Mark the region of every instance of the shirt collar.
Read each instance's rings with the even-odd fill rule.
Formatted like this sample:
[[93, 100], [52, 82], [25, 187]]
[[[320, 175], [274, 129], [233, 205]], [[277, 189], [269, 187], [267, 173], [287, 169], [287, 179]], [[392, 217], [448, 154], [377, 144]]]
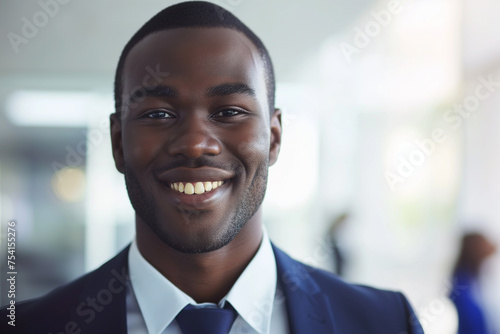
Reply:
[[[267, 232], [263, 227], [263, 239], [257, 252], [226, 296], [219, 304], [221, 305], [227, 300], [235, 309], [241, 318], [259, 333], [267, 333], [270, 327], [271, 318], [277, 282], [277, 273], [274, 255]], [[175, 318], [180, 311], [188, 304], [199, 305], [189, 296], [175, 286], [150, 264], [140, 253], [134, 240], [130, 248], [128, 259], [131, 285], [149, 333], [161, 333]]]

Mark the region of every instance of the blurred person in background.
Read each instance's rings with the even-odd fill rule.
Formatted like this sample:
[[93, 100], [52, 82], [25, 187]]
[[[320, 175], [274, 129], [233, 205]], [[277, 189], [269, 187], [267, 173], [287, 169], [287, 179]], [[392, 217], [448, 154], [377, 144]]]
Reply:
[[480, 285], [481, 269], [482, 265], [486, 259], [496, 252], [496, 246], [482, 234], [474, 232], [464, 234], [462, 238], [457, 260], [453, 272], [453, 285], [450, 294], [450, 298], [453, 302], [457, 310], [459, 321], [459, 325], [458, 334], [493, 334], [488, 324], [480, 292]]
[[345, 228], [346, 224], [350, 217], [348, 213], [344, 212], [334, 218], [329, 228], [327, 236], [329, 240], [332, 250], [333, 261], [334, 269], [334, 273], [339, 276], [343, 276], [345, 274], [346, 258], [344, 251], [342, 248], [341, 241], [338, 240], [341, 239], [340, 235]]

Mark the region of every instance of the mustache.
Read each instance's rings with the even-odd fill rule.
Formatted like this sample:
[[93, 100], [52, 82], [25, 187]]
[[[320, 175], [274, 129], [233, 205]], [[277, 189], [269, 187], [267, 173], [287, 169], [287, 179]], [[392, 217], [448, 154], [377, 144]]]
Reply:
[[213, 158], [206, 156], [201, 156], [194, 159], [181, 157], [174, 160], [168, 163], [168, 164], [152, 170], [153, 174], [157, 175], [172, 169], [179, 168], [191, 168], [210, 167], [233, 172], [236, 174], [240, 171], [242, 167], [238, 163], [234, 162], [224, 162], [218, 161]]

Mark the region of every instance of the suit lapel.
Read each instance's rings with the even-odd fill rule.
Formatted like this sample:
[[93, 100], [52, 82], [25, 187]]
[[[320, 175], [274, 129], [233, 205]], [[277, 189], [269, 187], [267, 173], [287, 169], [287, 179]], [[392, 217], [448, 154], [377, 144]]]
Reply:
[[334, 329], [333, 317], [330, 302], [321, 292], [320, 288], [310, 276], [309, 273], [313, 269], [302, 264], [292, 259], [283, 252], [273, 245], [273, 248], [277, 263], [279, 288], [282, 291], [286, 301], [290, 331], [293, 334], [303, 333], [328, 334], [340, 333]]
[[127, 334], [126, 307], [126, 295], [129, 283], [128, 268], [128, 262], [127, 260], [129, 247], [127, 247], [115, 257], [103, 265], [90, 276], [88, 282], [79, 297], [80, 303], [76, 311], [76, 316], [82, 324], [82, 333], [108, 333]]

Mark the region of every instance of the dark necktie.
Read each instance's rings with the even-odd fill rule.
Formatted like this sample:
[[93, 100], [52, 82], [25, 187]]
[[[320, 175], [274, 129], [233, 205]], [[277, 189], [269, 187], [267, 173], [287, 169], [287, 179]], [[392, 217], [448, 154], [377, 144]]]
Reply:
[[177, 315], [176, 319], [183, 334], [228, 334], [237, 315], [235, 310], [226, 301], [226, 306], [223, 308], [208, 308], [196, 307], [192, 305], [187, 306]]

